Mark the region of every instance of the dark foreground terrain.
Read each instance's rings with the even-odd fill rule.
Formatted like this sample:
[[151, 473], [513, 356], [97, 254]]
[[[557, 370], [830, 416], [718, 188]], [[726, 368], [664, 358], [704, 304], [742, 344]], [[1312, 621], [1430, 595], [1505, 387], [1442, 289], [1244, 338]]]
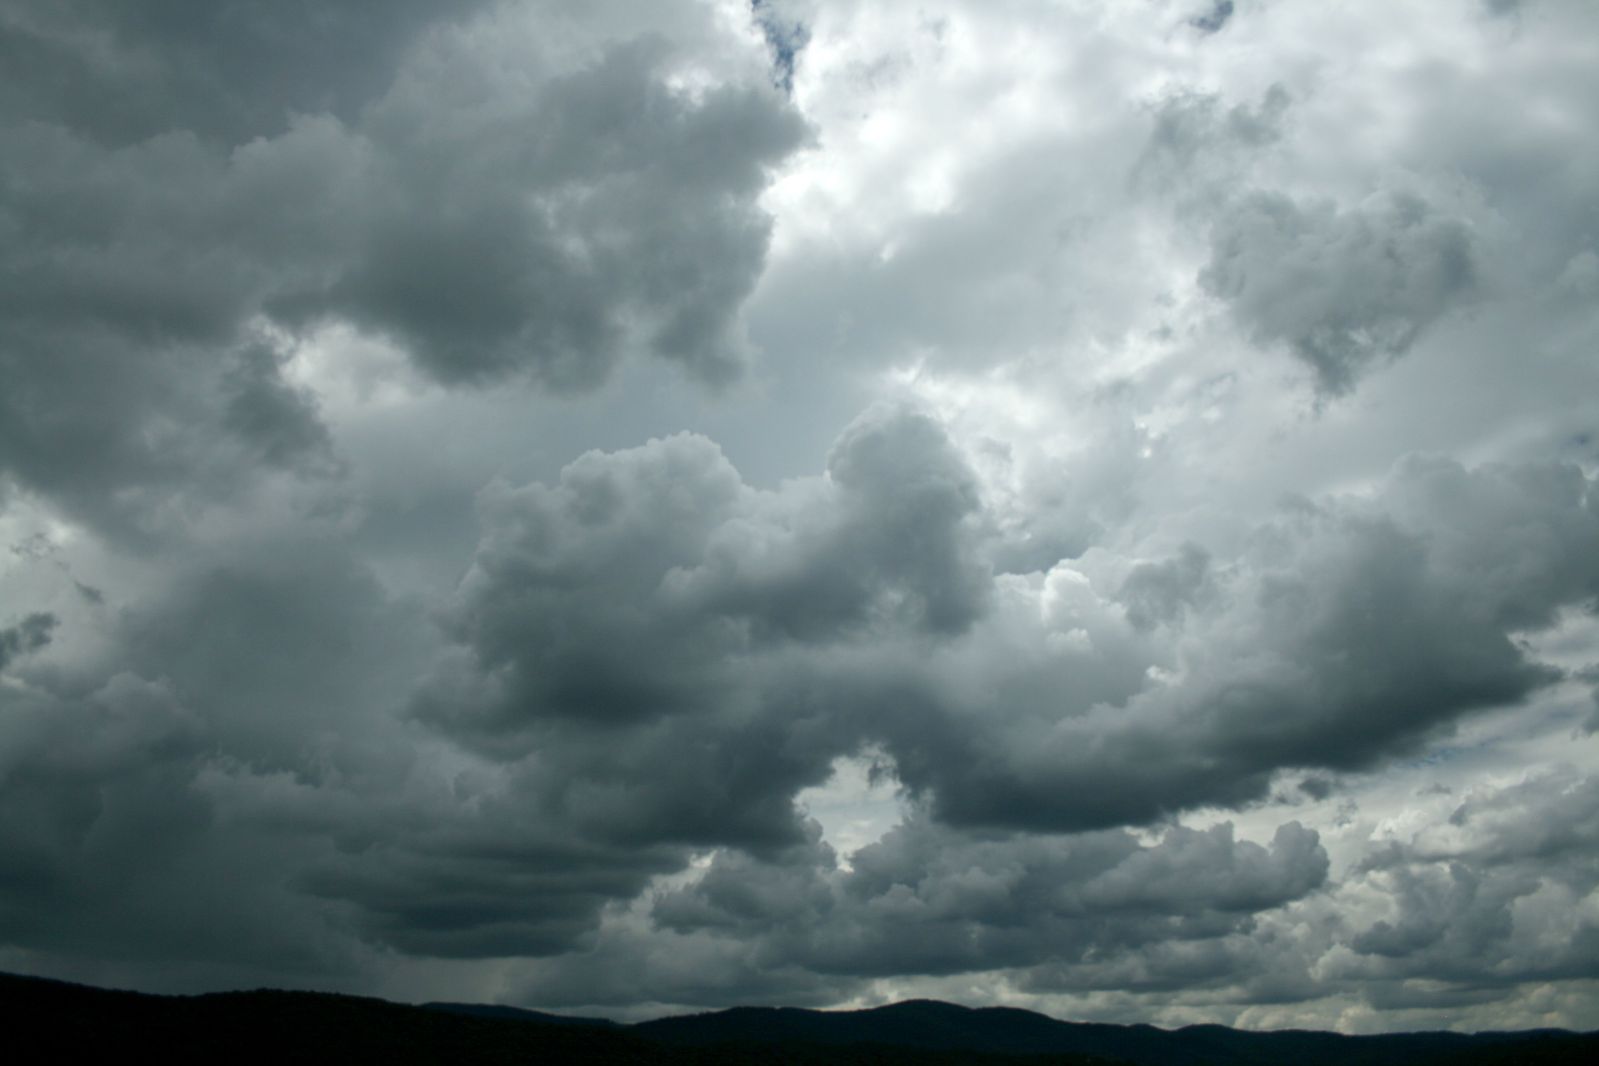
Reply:
[[510, 1008], [457, 1004], [401, 1005], [373, 999], [319, 993], [259, 991], [184, 997], [155, 996], [0, 974], [0, 1006], [8, 1062], [111, 1062], [138, 1057], [165, 1063], [632, 1063], [895, 1064], [1026, 1066], [1257, 1064], [1396, 1066], [1418, 1064], [1584, 1064], [1599, 1062], [1599, 1033], [1579, 1034], [1555, 1030], [1471, 1035], [1430, 1033], [1359, 1037], [1313, 1032], [1245, 1032], [1214, 1025], [1176, 1029], [1067, 1023], [1019, 1009], [970, 1009], [940, 1002], [916, 1001], [852, 1013], [745, 1007], [626, 1026], [595, 1019], [571, 1019]]

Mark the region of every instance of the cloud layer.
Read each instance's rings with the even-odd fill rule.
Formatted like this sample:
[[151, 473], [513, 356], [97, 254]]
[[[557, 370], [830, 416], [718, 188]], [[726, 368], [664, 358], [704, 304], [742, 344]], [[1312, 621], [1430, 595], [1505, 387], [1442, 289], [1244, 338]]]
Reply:
[[1598, 253], [1589, 217], [1599, 163], [1592, 14], [1554, 0], [1423, 13], [1388, 6], [1171, 2], [1130, 7], [699, 0], [638, 4], [162, 4], [0, 2], [0, 603], [0, 967], [165, 990], [280, 983], [638, 1015], [747, 1001], [850, 1005], [922, 994], [1102, 1019], [1367, 1029], [1598, 1024], [1593, 681], [1599, 657]]

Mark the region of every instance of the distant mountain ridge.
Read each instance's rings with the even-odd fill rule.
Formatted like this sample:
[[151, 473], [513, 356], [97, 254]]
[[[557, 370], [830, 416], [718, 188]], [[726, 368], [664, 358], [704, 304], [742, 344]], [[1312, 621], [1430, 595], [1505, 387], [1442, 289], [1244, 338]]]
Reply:
[[1019, 1008], [970, 1008], [938, 1001], [914, 1000], [858, 1011], [816, 1011], [792, 1008], [737, 1008], [718, 1012], [672, 1017], [633, 1025], [629, 1031], [665, 1043], [704, 1047], [734, 1042], [776, 1044], [790, 1041], [835, 1046], [858, 1043], [1016, 1055], [1075, 1054], [1129, 1062], [1143, 1066], [1208, 1066], [1215, 1063], [1310, 1066], [1400, 1066], [1436, 1062], [1599, 1062], [1599, 1033], [1578, 1034], [1563, 1030], [1475, 1033], [1431, 1032], [1354, 1036], [1307, 1030], [1247, 1031], [1216, 1025], [1196, 1025], [1169, 1031], [1152, 1026], [1067, 1022]]
[[503, 1005], [447, 1002], [429, 1002], [420, 1005], [425, 1009], [441, 1012], [475, 1017], [517, 1020], [557, 1026], [583, 1026], [612, 1029], [621, 1028], [621, 1024], [605, 1018], [561, 1015]]
[[1250, 1032], [1210, 1024], [1179, 1029], [1066, 1022], [1017, 1008], [973, 1008], [920, 999], [855, 1012], [753, 1007], [665, 1018], [631, 1025], [485, 1004], [440, 1003], [412, 1006], [337, 994], [268, 990], [189, 996], [156, 996], [0, 973], [0, 1014], [6, 1018], [9, 1062], [107, 1061], [137, 1048], [165, 1063], [321, 1061], [347, 1063], [573, 1063], [674, 1064], [745, 1063], [964, 1066], [1256, 1066], [1363, 1066], [1573, 1064], [1599, 1063], [1599, 1033], [1541, 1030], [1505, 1033], [1418, 1033], [1352, 1037], [1313, 1031]]

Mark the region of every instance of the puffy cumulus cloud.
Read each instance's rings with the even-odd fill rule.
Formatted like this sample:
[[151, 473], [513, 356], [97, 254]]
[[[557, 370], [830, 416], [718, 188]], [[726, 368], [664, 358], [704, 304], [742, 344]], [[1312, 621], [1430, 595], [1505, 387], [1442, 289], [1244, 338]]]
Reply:
[[[1274, 772], [1286, 766], [1362, 769], [1415, 747], [1471, 710], [1515, 703], [1561, 675], [1529, 657], [1514, 636], [1551, 623], [1558, 608], [1588, 601], [1598, 579], [1590, 547], [1599, 531], [1590, 481], [1572, 467], [1466, 470], [1451, 462], [1416, 460], [1402, 465], [1375, 499], [1306, 506], [1255, 532], [1240, 555], [1220, 566], [1199, 603], [1176, 614], [1177, 595], [1205, 580], [1201, 557], [1190, 552], [1167, 564], [1137, 564], [1118, 585], [1129, 609], [1107, 618], [1062, 610], [1057, 648], [1077, 651], [1079, 668], [1093, 669], [1095, 646], [1127, 638], [1120, 626], [1151, 627], [1151, 599], [1172, 618], [1140, 652], [1151, 674], [1115, 697], [1073, 703], [1045, 683], [1026, 695], [1013, 680], [1002, 702], [934, 713], [889, 731], [883, 741], [908, 786], [931, 793], [938, 814], [958, 822], [1078, 828], [1142, 821], [1194, 805], [1239, 803], [1264, 795]], [[1089, 552], [1081, 565], [1090, 574], [1112, 572], [1108, 553]], [[1005, 663], [1013, 677], [1051, 667], [1010, 660]], [[1506, 584], [1494, 577], [1501, 566], [1527, 568]], [[1097, 598], [1090, 584], [1072, 590], [1086, 604]]]
[[1313, 832], [1293, 823], [1280, 828], [1270, 849], [1234, 839], [1230, 824], [1201, 832], [1174, 827], [1156, 844], [1144, 846], [1123, 830], [1067, 837], [948, 832], [921, 820], [911, 820], [854, 854], [849, 872], [831, 871], [831, 854], [825, 851], [797, 869], [758, 868], [747, 858], [718, 856], [695, 886], [657, 896], [652, 913], [658, 925], [678, 933], [702, 929], [795, 941], [779, 952], [821, 972], [867, 975], [980, 971], [1083, 958], [1156, 941], [1210, 938], [1241, 928], [1253, 912], [1277, 907], [1318, 887], [1327, 872], [1327, 859]]
[[[330, 14], [308, 6], [84, 4], [9, 5], [1, 23], [8, 51], [32, 60], [6, 65], [3, 301], [0, 353], [10, 383], [0, 414], [0, 464], [9, 474], [89, 515], [115, 509], [106, 496], [143, 485], [227, 484], [259, 461], [296, 468], [328, 451], [314, 400], [283, 373], [301, 331], [325, 321], [351, 323], [401, 344], [424, 374], [448, 385], [519, 378], [557, 389], [593, 389], [628, 351], [653, 351], [702, 381], [727, 381], [746, 357], [740, 309], [762, 267], [770, 222], [757, 204], [771, 168], [803, 140], [805, 124], [743, 57], [751, 43], [695, 4], [630, 29], [605, 8], [589, 18], [532, 4], [450, 9], [357, 4]], [[80, 82], [62, 73], [73, 64], [96, 73]]]
[[[810, 839], [759, 860], [742, 851], [719, 851], [688, 885], [656, 889], [644, 908], [605, 921], [593, 954], [571, 969], [565, 963], [534, 967], [523, 975], [519, 994], [569, 1004], [628, 1003], [646, 997], [662, 1003], [739, 1003], [780, 994], [802, 1001], [836, 999], [883, 977], [1018, 971], [1040, 981], [1168, 952], [1217, 951], [1254, 927], [1255, 917], [1316, 890], [1326, 876], [1327, 858], [1314, 833], [1293, 822], [1280, 828], [1269, 848], [1235, 839], [1230, 823], [1203, 832], [1174, 828], [1147, 846], [1123, 831], [1057, 836], [958, 832], [914, 815], [879, 841], [854, 853], [852, 868], [842, 870], [812, 824]], [[692, 982], [680, 972], [692, 962]]]
[[1404, 194], [1342, 212], [1328, 203], [1302, 205], [1278, 193], [1254, 193], [1229, 208], [1214, 226], [1210, 261], [1199, 277], [1206, 290], [1227, 301], [1244, 328], [1260, 343], [1284, 342], [1315, 371], [1319, 388], [1334, 393], [1348, 390], [1362, 370], [1378, 359], [1401, 356], [1434, 320], [1469, 299], [1478, 281], [1471, 229], [1459, 219], [1442, 217], [1422, 199]]
[[[1044, 575], [994, 575], [984, 556], [996, 537], [969, 468], [936, 421], [913, 408], [879, 408], [841, 434], [824, 477], [754, 491], [709, 441], [685, 436], [574, 461], [554, 484], [491, 488], [484, 500], [485, 537], [445, 624], [456, 646], [416, 699], [418, 717], [506, 768], [531, 817], [557, 819], [588, 839], [643, 845], [746, 847], [751, 866], [707, 881], [761, 894], [759, 865], [805, 836], [793, 797], [826, 779], [833, 760], [874, 746], [939, 824], [992, 830], [1083, 831], [1154, 821], [1189, 809], [1257, 803], [1285, 768], [1359, 771], [1378, 767], [1453, 729], [1467, 713], [1515, 704], [1562, 676], [1516, 640], [1599, 590], [1591, 546], [1599, 530], [1590, 480], [1573, 467], [1467, 469], [1447, 460], [1407, 460], [1373, 496], [1298, 502], [1221, 559], [1190, 545], [1169, 561], [1140, 560], [1097, 549]], [[1196, 883], [1160, 858], [1193, 852], [1195, 867], [1234, 868], [1208, 851], [1221, 838], [1175, 834], [1153, 855], [1084, 888], [1132, 905], [1164, 884]], [[1293, 869], [1314, 851], [1290, 830], [1278, 842]], [[679, 926], [704, 899], [692, 893], [662, 913]], [[1215, 907], [1248, 909], [1249, 893], [1217, 887]], [[866, 850], [842, 884], [861, 884], [878, 851]], [[935, 953], [962, 936], [911, 938]], [[707, 924], [734, 922], [739, 909], [709, 909]], [[1179, 910], [1162, 896], [1151, 909]]]
[[[359, 964], [376, 947], [429, 957], [535, 956], [572, 950], [592, 936], [605, 903], [635, 897], [653, 877], [682, 869], [696, 843], [781, 847], [802, 833], [793, 795], [827, 777], [838, 740], [819, 722], [814, 741], [803, 738], [804, 698], [787, 695], [783, 675], [805, 667], [791, 658], [900, 630], [914, 642], [945, 643], [971, 627], [986, 609], [973, 477], [937, 423], [917, 411], [885, 406], [852, 425], [829, 458], [831, 473], [773, 494], [748, 488], [711, 442], [687, 435], [575, 461], [555, 486], [491, 487], [484, 497], [485, 538], [444, 629], [461, 646], [442, 660], [421, 606], [388, 595], [361, 560], [325, 534], [261, 531], [244, 548], [230, 538], [164, 574], [159, 593], [111, 610], [78, 612], [102, 633], [100, 651], [86, 658], [46, 659], [53, 616], [39, 613], [4, 631], [19, 687], [6, 689], [9, 811], [10, 870], [28, 890], [7, 899], [12, 926], [34, 930], [16, 942], [34, 952], [72, 953], [71, 928], [103, 931], [120, 923], [151, 931], [116, 948], [127, 959], [151, 957], [186, 906], [209, 915], [217, 934], [193, 937], [182, 955], [197, 973], [333, 972]], [[428, 673], [416, 713], [464, 750], [430, 740], [396, 715]], [[165, 816], [174, 820], [161, 849], [133, 846]], [[184, 878], [221, 878], [203, 900]], [[232, 902], [221, 888], [246, 875], [253, 883]], [[264, 948], [232, 951], [236, 937], [257, 938]], [[114, 889], [132, 877], [149, 892]]]
[[[355, 239], [354, 256], [322, 293], [286, 295], [322, 313], [348, 316], [403, 343], [427, 372], [445, 382], [485, 382], [520, 373], [557, 388], [589, 388], [602, 381], [621, 352], [634, 344], [678, 362], [699, 378], [725, 381], [744, 356], [738, 313], [762, 266], [770, 222], [755, 204], [772, 166], [801, 142], [803, 122], [768, 91], [736, 84], [694, 92], [669, 84], [674, 56], [665, 42], [643, 39], [607, 49], [590, 67], [550, 75], [529, 94], [525, 58], [494, 55], [483, 70], [480, 42], [470, 39], [440, 47], [425, 68], [398, 82], [392, 97], [374, 107], [367, 121], [382, 158], [377, 212]], [[447, 84], [453, 108], [438, 109]]]
[[829, 473], [765, 493], [748, 487], [712, 442], [684, 435], [619, 453], [586, 455], [567, 467], [556, 484], [490, 488], [484, 502], [485, 536], [446, 623], [460, 647], [420, 696], [415, 710], [425, 721], [485, 751], [547, 763], [548, 799], [596, 832], [713, 843], [785, 838], [797, 832], [791, 800], [799, 788], [825, 780], [832, 758], [854, 744], [809, 665], [879, 637], [932, 647], [959, 637], [983, 614], [989, 583], [977, 547], [977, 496], [972, 476], [935, 421], [914, 410], [888, 407], [871, 411], [844, 433], [829, 458]]
[[1315, 950], [1311, 974], [1323, 994], [1341, 989], [1379, 1010], [1403, 1011], [1419, 1022], [1465, 1004], [1501, 1005], [1508, 990], [1593, 979], [1594, 893], [1599, 884], [1592, 840], [1595, 822], [1594, 779], [1564, 764], [1503, 784], [1480, 784], [1444, 807], [1445, 817], [1407, 832], [1385, 832], [1367, 839], [1362, 855], [1324, 903], [1342, 918]]
[[[972, 478], [928, 416], [902, 410], [869, 415], [840, 438], [827, 477], [764, 494], [748, 488], [713, 445], [688, 436], [574, 462], [556, 485], [492, 490], [485, 504], [488, 531], [450, 617], [461, 652], [422, 695], [418, 713], [450, 733], [514, 755], [567, 736], [603, 746], [618, 769], [681, 755], [677, 732], [701, 737], [720, 774], [685, 772], [684, 782], [746, 780], [728, 771], [733, 750], [708, 738], [748, 736], [754, 751], [787, 734], [747, 777], [750, 793], [717, 794], [712, 808], [735, 820], [763, 810], [786, 822], [792, 790], [822, 777], [830, 760], [874, 741], [892, 758], [901, 781], [952, 822], [1077, 830], [1146, 821], [1193, 806], [1258, 799], [1281, 768], [1366, 769], [1447, 729], [1465, 712], [1515, 703], [1560, 676], [1514, 640], [1599, 591], [1591, 546], [1599, 531], [1591, 484], [1575, 467], [1465, 469], [1444, 459], [1403, 463], [1376, 497], [1298, 504], [1220, 563], [1192, 545], [1168, 562], [1130, 562], [1099, 549], [1045, 577], [994, 579], [984, 568]], [[632, 803], [681, 832], [700, 823], [657, 792], [674, 774], [633, 786]]]

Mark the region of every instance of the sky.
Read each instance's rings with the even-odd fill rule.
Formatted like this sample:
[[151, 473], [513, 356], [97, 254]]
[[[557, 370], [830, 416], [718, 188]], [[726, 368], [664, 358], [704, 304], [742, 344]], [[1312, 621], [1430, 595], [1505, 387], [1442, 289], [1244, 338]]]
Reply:
[[1308, 0], [470, 0], [0, 0], [0, 969], [168, 993], [268, 985], [524, 1006], [629, 1019], [746, 1003], [851, 1008], [925, 996], [1100, 1021], [1341, 1029], [1599, 1027], [1599, 5], [1580, 0], [1319, 3]]

